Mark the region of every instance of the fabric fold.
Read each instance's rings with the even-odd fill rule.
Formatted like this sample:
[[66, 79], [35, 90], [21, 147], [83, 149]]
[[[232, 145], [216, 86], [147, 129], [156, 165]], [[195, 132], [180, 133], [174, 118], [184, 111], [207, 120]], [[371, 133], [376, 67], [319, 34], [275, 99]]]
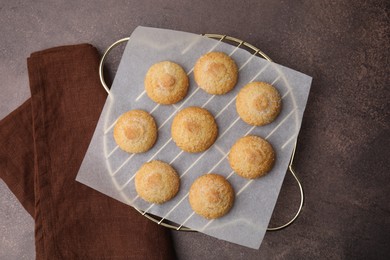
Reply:
[[75, 181], [77, 173], [87, 149], [106, 98], [106, 94], [99, 81], [98, 72], [99, 56], [97, 50], [89, 44], [58, 47], [34, 53], [28, 59], [28, 70], [31, 93], [31, 98], [0, 122], [1, 162], [0, 176], [35, 220], [36, 255], [38, 259], [173, 259], [175, 256], [169, 231], [144, 218], [136, 210]]

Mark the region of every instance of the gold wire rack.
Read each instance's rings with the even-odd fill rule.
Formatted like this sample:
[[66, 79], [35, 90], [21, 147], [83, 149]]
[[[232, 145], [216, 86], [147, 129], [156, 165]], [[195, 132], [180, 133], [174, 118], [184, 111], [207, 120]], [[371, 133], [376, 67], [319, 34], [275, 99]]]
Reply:
[[[250, 52], [255, 56], [258, 56], [272, 62], [271, 58], [259, 49], [251, 44], [237, 38], [225, 35], [217, 34], [202, 34], [203, 36], [221, 41], [227, 43], [239, 48], [245, 49]], [[276, 227], [268, 227], [266, 231], [275, 231], [283, 229], [287, 227], [293, 223], [297, 218], [300, 214], [302, 210], [304, 202], [304, 193], [302, 185], [295, 171], [293, 166], [297, 143], [295, 142], [294, 146], [288, 167], [288, 171], [290, 172], [297, 184], [299, 189], [300, 195], [300, 201], [299, 206], [296, 212], [290, 220], [283, 224]], [[168, 228], [173, 230], [193, 232], [197, 231], [181, 225], [177, 224], [161, 218], [136, 208], [135, 208], [138, 212], [148, 219], [160, 225]], [[127, 37], [115, 42], [108, 47], [101, 58], [99, 65], [99, 75], [101, 83], [103, 87], [108, 94], [110, 93], [110, 89], [105, 82], [103, 69], [105, 60], [110, 52], [117, 46], [128, 41], [131, 38]]]

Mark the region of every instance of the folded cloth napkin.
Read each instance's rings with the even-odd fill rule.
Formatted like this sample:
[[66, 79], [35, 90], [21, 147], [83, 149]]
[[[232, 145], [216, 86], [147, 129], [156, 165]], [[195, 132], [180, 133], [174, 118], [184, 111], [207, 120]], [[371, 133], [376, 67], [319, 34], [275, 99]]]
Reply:
[[87, 44], [59, 47], [33, 53], [28, 60], [28, 69], [31, 93], [32, 97], [0, 122], [0, 176], [35, 220], [36, 259], [176, 259], [171, 238], [168, 230], [144, 218], [136, 210], [75, 181], [76, 176], [92, 136], [106, 98], [106, 94], [100, 84], [98, 74], [99, 57], [96, 48]]

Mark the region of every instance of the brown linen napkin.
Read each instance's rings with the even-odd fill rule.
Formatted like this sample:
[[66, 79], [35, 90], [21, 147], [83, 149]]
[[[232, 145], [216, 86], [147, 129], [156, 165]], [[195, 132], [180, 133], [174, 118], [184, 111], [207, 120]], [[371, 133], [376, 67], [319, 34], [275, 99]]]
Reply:
[[82, 45], [58, 47], [32, 54], [28, 61], [28, 70], [30, 82], [31, 98], [0, 122], [0, 176], [35, 220], [36, 259], [174, 259], [175, 256], [169, 231], [146, 219], [135, 210], [86, 186], [75, 181], [76, 176], [93, 134], [98, 119], [106, 98], [106, 94], [100, 84], [98, 76], [99, 57], [95, 48], [87, 44]]

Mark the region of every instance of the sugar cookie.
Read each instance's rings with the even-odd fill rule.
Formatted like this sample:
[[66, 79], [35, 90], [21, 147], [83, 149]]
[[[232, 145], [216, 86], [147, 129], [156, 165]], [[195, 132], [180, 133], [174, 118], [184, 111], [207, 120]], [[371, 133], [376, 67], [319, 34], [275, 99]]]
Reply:
[[235, 196], [234, 191], [231, 185], [223, 176], [216, 174], [209, 173], [201, 176], [195, 180], [190, 188], [189, 195], [189, 202], [191, 207], [197, 214], [202, 216], [208, 219], [213, 219], [218, 218], [223, 216], [229, 212], [233, 205]]
[[281, 108], [281, 98], [276, 88], [269, 84], [264, 82], [252, 82], [249, 83], [241, 89], [237, 96], [236, 103], [236, 108], [237, 112], [242, 120], [247, 123], [251, 125], [260, 126], [268, 124], [275, 120], [275, 118], [279, 115]]
[[189, 107], [180, 111], [175, 117], [172, 124], [171, 130], [172, 138], [178, 147], [187, 152], [195, 153], [207, 150], [215, 141], [217, 137], [218, 133], [218, 128], [216, 123], [212, 114], [205, 109], [198, 107]]
[[273, 167], [275, 159], [275, 154], [274, 150], [269, 142], [260, 137], [256, 136], [246, 136], [239, 139], [232, 147], [229, 153], [228, 158], [229, 163], [231, 167], [236, 173], [242, 177], [250, 179], [254, 179], [262, 176], [268, 173]]
[[119, 147], [123, 150], [129, 153], [140, 153], [148, 151], [154, 144], [157, 138], [157, 129], [156, 124], [152, 116], [148, 113], [142, 110], [131, 110], [121, 115], [117, 121], [114, 128], [114, 138]]
[[135, 187], [138, 194], [141, 198], [148, 202], [160, 204], [170, 200], [176, 195], [179, 189], [180, 183], [180, 179], [173, 167], [168, 164], [164, 162], [155, 160], [150, 162], [144, 163], [141, 167], [137, 172], [135, 176]]
[[233, 89], [236, 84], [238, 76], [238, 69], [236, 64], [232, 58], [222, 52], [209, 52], [198, 59], [194, 67], [194, 76], [195, 80], [199, 87], [208, 93], [218, 95], [224, 94], [228, 92]]
[[186, 73], [181, 66], [175, 63], [168, 61], [164, 61], [155, 64], [151, 66], [146, 74], [144, 82], [146, 92], [149, 97], [155, 102], [161, 104], [173, 104], [178, 102], [183, 99], [186, 95], [188, 90], [189, 82], [188, 77]]

